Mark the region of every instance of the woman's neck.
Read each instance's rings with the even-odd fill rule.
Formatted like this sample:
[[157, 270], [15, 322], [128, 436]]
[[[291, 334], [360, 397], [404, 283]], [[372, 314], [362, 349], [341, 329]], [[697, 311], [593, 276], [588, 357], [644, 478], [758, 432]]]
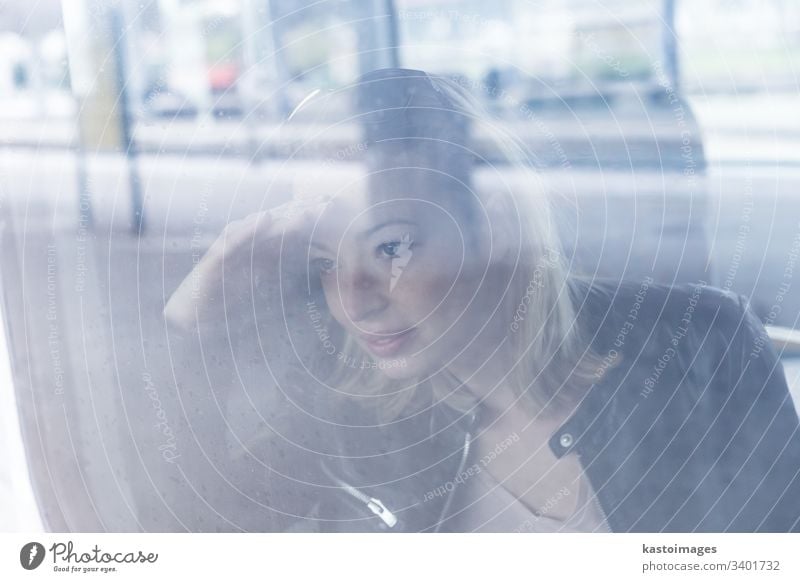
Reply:
[[486, 418], [495, 417], [512, 408], [520, 406], [520, 399], [517, 393], [512, 388], [511, 372], [514, 364], [511, 352], [507, 347], [502, 346], [495, 350], [487, 350], [488, 353], [479, 354], [474, 350], [461, 358], [447, 369], [455, 378], [460, 390], [468, 392], [471, 400], [480, 407], [482, 417]]

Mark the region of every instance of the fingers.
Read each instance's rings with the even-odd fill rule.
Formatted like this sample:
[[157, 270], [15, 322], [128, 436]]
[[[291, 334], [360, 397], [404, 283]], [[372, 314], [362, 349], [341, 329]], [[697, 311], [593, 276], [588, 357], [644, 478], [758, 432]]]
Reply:
[[[219, 303], [223, 287], [235, 297], [238, 291], [242, 293], [250, 289], [253, 276], [258, 278], [278, 276], [277, 259], [282, 252], [300, 252], [304, 245], [284, 241], [287, 235], [302, 238], [298, 242], [308, 243], [308, 234], [329, 200], [326, 196], [308, 199], [294, 200], [273, 209], [253, 213], [242, 219], [230, 222], [170, 298], [164, 310], [165, 319], [173, 327], [187, 330], [193, 328], [198, 317], [203, 318], [212, 311], [213, 304]], [[261, 281], [256, 287], [271, 290], [277, 288], [277, 281]], [[300, 260], [285, 262], [300, 265]]]
[[230, 253], [235, 252], [244, 246], [268, 244], [272, 240], [289, 233], [296, 234], [305, 234], [318, 218], [331, 198], [327, 196], [312, 197], [293, 200], [274, 208], [250, 214], [243, 219], [231, 222], [225, 228], [219, 238], [224, 253]]
[[318, 219], [325, 208], [331, 200], [330, 196], [321, 196], [296, 199], [268, 211], [273, 226], [277, 229], [284, 232], [291, 231], [302, 230], [312, 224], [314, 220]]

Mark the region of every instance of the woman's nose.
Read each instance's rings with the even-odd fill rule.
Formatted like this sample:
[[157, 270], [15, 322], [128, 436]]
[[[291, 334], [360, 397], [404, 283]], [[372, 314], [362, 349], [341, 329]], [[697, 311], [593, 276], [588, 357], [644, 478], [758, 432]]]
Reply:
[[377, 273], [372, 273], [361, 267], [352, 269], [340, 268], [337, 272], [337, 283], [339, 287], [339, 298], [342, 309], [349, 319], [355, 322], [366, 320], [382, 312], [388, 304], [388, 299], [383, 291]]

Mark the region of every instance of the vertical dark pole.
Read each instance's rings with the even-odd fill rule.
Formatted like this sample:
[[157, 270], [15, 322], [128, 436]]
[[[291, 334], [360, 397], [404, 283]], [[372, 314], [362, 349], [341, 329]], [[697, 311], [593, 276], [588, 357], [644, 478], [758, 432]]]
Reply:
[[357, 15], [360, 22], [356, 27], [359, 48], [358, 63], [360, 74], [365, 74], [376, 69], [389, 67], [394, 68], [399, 66], [398, 41], [399, 36], [396, 10], [392, 0], [370, 0], [372, 1], [352, 4], [358, 10]]
[[394, 0], [385, 0], [388, 19], [388, 31], [389, 51], [391, 63], [390, 66], [396, 68], [400, 66], [399, 51], [399, 32], [397, 18], [397, 13]]
[[677, 34], [675, 28], [675, 10], [676, 0], [664, 0], [663, 19], [663, 33], [662, 37], [665, 62], [665, 71], [672, 86], [677, 93], [679, 87], [679, 68], [677, 50]]
[[122, 15], [120, 7], [115, 7], [110, 11], [112, 39], [114, 50], [115, 68], [119, 107], [121, 108], [121, 140], [128, 162], [129, 183], [133, 216], [133, 233], [139, 235], [143, 233], [145, 226], [141, 185], [138, 173], [138, 154], [137, 145], [132, 133], [132, 121], [126, 83], [125, 40], [123, 36], [124, 32]]
[[286, 87], [289, 81], [289, 77], [285, 63], [284, 64], [285, 54], [280, 27], [283, 20], [279, 18], [284, 15], [276, 8], [274, 1], [268, 1], [266, 7], [266, 11], [269, 21], [269, 33], [274, 57], [273, 59], [277, 81], [279, 87], [276, 92], [278, 114], [280, 118], [285, 118], [291, 111], [286, 92]]

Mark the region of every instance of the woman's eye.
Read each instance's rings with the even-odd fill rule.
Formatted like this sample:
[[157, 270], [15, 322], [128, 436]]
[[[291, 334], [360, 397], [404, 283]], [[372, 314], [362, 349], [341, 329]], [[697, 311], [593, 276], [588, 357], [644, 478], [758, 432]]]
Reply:
[[412, 243], [410, 236], [404, 235], [401, 240], [384, 243], [378, 246], [378, 250], [381, 255], [388, 258], [402, 258], [408, 253]]
[[378, 249], [384, 256], [394, 258], [398, 256], [398, 252], [400, 248], [400, 242], [398, 241], [390, 242], [379, 245]]

